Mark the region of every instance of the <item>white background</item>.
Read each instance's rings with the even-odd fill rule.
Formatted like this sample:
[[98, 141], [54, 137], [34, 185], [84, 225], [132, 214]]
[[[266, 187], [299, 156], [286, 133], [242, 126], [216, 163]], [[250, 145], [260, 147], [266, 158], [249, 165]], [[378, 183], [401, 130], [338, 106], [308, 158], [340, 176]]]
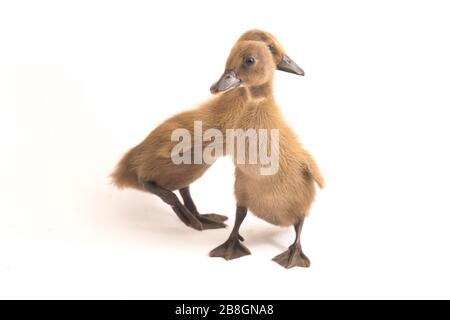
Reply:
[[[1, 1], [0, 11], [0, 298], [262, 298], [266, 299], [341, 298], [450, 298], [450, 203], [449, 199], [450, 163], [449, 141], [450, 75], [449, 9], [447, 1], [227, 1], [212, 2], [201, 1]], [[276, 98], [283, 113], [318, 162], [326, 179], [327, 188], [319, 193], [302, 235], [304, 249], [312, 262], [311, 268], [285, 270], [270, 260], [293, 242], [293, 230], [272, 226], [250, 215], [241, 230], [253, 255], [229, 262], [208, 257], [208, 252], [226, 239], [231, 229], [198, 232], [182, 226], [169, 207], [153, 195], [131, 190], [119, 191], [109, 184], [108, 176], [123, 153], [144, 138], [159, 122], [208, 98], [210, 85], [220, 76], [231, 46], [241, 33], [252, 28], [262, 28], [276, 35], [291, 57], [307, 72], [304, 78], [277, 72], [275, 82]], [[192, 194], [201, 211], [227, 214], [234, 221], [233, 167], [229, 158], [219, 160], [199, 181], [192, 185]]]

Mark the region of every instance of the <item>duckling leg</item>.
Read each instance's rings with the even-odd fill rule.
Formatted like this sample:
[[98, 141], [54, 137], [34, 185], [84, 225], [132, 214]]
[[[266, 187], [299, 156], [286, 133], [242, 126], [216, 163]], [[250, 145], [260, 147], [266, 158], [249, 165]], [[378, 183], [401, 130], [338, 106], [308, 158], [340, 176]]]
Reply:
[[272, 260], [276, 262], [282, 266], [288, 269], [297, 266], [308, 268], [310, 266], [310, 262], [307, 256], [303, 253], [300, 241], [300, 236], [302, 228], [304, 221], [304, 217], [297, 223], [296, 223], [294, 227], [296, 232], [296, 237], [294, 243], [290, 246], [288, 250], [273, 258]]
[[221, 257], [227, 260], [235, 259], [246, 255], [250, 255], [251, 253], [248, 248], [247, 248], [239, 242], [244, 240], [239, 234], [239, 229], [242, 223], [246, 216], [247, 212], [247, 208], [243, 207], [237, 207], [236, 213], [236, 217], [234, 227], [227, 241], [221, 245], [210, 252], [209, 255], [212, 257]]
[[193, 228], [197, 230], [203, 230], [204, 228], [203, 224], [182, 204], [176, 195], [176, 194], [169, 190], [162, 188], [158, 186], [154, 183], [148, 181], [144, 181], [140, 180], [141, 184], [143, 185], [146, 190], [156, 195], [162, 199], [165, 203], [169, 204], [180, 219], [184, 223], [188, 226]]
[[189, 186], [186, 187], [181, 189], [179, 189], [179, 191], [183, 199], [184, 204], [197, 218], [199, 220], [203, 223], [207, 224], [212, 222], [217, 223], [221, 223], [227, 220], [228, 218], [227, 216], [215, 214], [200, 214], [197, 209], [195, 204], [190, 194]]

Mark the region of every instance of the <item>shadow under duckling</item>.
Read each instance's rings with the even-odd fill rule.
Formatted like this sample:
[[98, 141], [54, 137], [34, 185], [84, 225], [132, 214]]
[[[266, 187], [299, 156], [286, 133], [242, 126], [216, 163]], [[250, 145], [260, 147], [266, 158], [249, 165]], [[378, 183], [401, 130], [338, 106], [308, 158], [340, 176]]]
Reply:
[[[226, 216], [215, 214], [200, 214], [190, 194], [189, 185], [203, 175], [211, 165], [203, 162], [196, 165], [193, 160], [190, 164], [176, 164], [172, 161], [171, 154], [173, 149], [178, 142], [172, 140], [172, 133], [177, 129], [181, 128], [186, 129], [194, 135], [194, 121], [201, 121], [204, 129], [215, 128], [223, 132], [234, 124], [236, 118], [244, 108], [248, 99], [246, 91], [234, 90], [216, 96], [194, 109], [180, 113], [168, 119], [156, 128], [139, 144], [127, 152], [120, 161], [111, 176], [114, 183], [120, 188], [128, 187], [150, 192], [158, 196], [166, 203], [170, 205], [180, 220], [188, 226], [198, 230], [221, 228], [225, 227]], [[259, 30], [250, 30], [243, 34], [237, 41], [253, 40], [259, 41], [271, 51], [271, 58], [280, 70], [296, 74], [303, 75], [303, 71], [285, 54], [284, 50], [274, 36], [269, 33]], [[179, 190], [183, 202], [181, 202], [174, 191]]]
[[[322, 188], [325, 183], [314, 159], [303, 147], [293, 131], [286, 123], [274, 99], [273, 90], [273, 77], [276, 66], [273, 61], [270, 49], [260, 42], [252, 41], [242, 41], [237, 43], [231, 52], [226, 65], [226, 70], [218, 82], [214, 84], [213, 92], [222, 92], [245, 91], [248, 97], [246, 104], [240, 115], [233, 124], [233, 128], [246, 130], [251, 129], [277, 130], [279, 137], [276, 142], [272, 136], [268, 136], [268, 145], [277, 144], [277, 149], [270, 148], [276, 155], [278, 159], [278, 168], [271, 174], [263, 175], [260, 170], [265, 167], [261, 162], [254, 164], [248, 161], [248, 153], [245, 153], [245, 163], [239, 163], [236, 151], [233, 155], [236, 167], [235, 172], [235, 194], [237, 201], [236, 219], [234, 227], [227, 241], [209, 253], [211, 257], [222, 257], [228, 260], [251, 254], [249, 250], [241, 243], [242, 239], [239, 233], [239, 229], [247, 213], [248, 209], [258, 217], [272, 224], [280, 226], [294, 226], [296, 233], [295, 241], [288, 250], [272, 259], [288, 269], [295, 266], [310, 267], [310, 261], [303, 252], [300, 240], [300, 236], [304, 220], [308, 213], [315, 196], [315, 184]], [[249, 139], [246, 139], [246, 145], [245, 150], [249, 150]]]

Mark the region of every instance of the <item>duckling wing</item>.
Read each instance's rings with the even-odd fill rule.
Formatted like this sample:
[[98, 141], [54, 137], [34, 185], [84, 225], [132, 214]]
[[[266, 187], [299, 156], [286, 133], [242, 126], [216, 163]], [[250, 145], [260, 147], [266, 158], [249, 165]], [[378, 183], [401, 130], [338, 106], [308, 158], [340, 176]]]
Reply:
[[316, 162], [312, 156], [308, 155], [306, 159], [307, 169], [318, 186], [322, 189], [326, 186], [325, 185], [324, 179], [320, 171]]

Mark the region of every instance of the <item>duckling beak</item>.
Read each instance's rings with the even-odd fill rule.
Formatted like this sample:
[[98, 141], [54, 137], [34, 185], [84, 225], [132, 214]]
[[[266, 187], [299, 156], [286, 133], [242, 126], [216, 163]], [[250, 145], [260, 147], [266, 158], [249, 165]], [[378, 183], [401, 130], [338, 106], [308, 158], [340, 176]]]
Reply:
[[277, 69], [283, 71], [295, 74], [302, 76], [304, 76], [305, 73], [304, 72], [293, 60], [286, 55], [284, 55], [282, 59], [278, 65], [277, 64]]
[[216, 94], [239, 86], [241, 83], [241, 81], [233, 71], [226, 71], [217, 82], [216, 82], [211, 86], [210, 91], [212, 94]]

